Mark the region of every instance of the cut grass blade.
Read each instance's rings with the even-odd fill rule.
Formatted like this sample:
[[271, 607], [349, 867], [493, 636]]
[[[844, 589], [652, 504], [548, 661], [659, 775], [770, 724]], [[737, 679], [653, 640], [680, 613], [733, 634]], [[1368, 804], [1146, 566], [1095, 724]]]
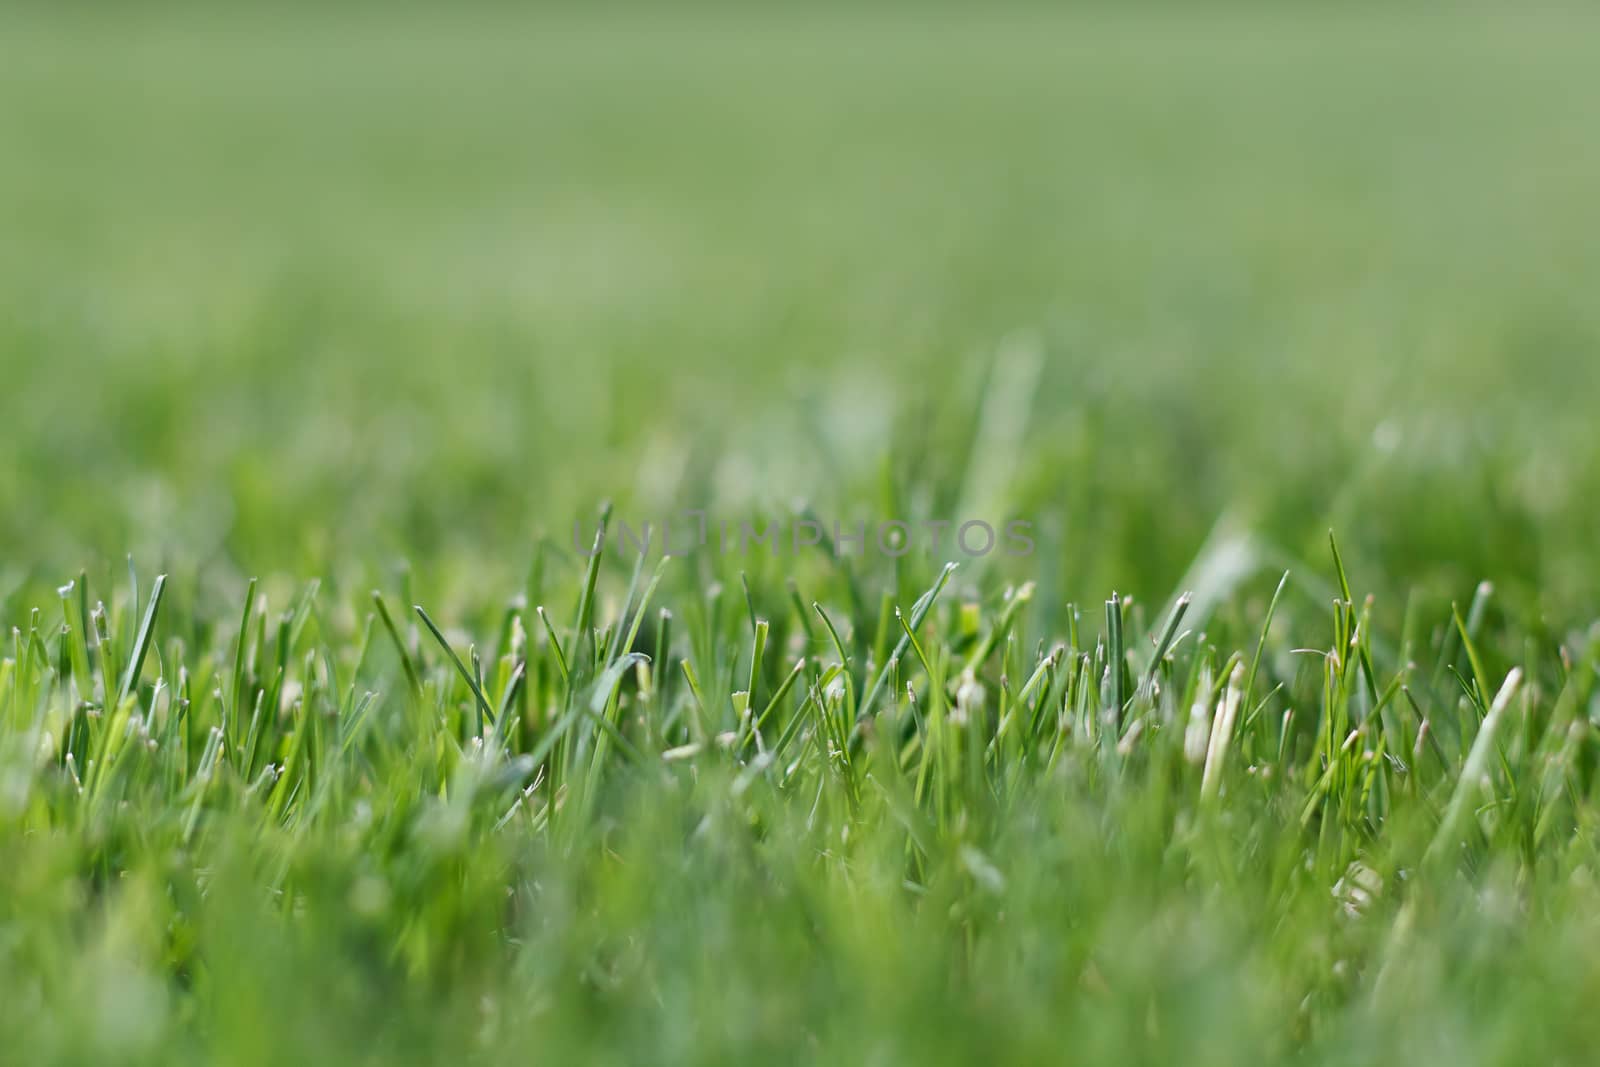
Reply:
[[1425, 863], [1437, 866], [1454, 849], [1460, 845], [1470, 810], [1483, 779], [1500, 725], [1521, 684], [1523, 671], [1515, 667], [1507, 676], [1481, 724], [1436, 832], [1424, 856]]

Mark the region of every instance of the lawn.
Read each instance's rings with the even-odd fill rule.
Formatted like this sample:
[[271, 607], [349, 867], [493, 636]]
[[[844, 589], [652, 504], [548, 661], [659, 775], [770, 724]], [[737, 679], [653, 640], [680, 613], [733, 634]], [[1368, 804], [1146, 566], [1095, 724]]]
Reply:
[[1586, 1064], [1600, 1035], [1600, 510], [1600, 93], [1600, 19], [1575, 7], [1018, 7], [518, 8], [484, 2], [455, 7], [162, 7], [0, 15], [0, 804], [0, 1064], [1025, 1062]]

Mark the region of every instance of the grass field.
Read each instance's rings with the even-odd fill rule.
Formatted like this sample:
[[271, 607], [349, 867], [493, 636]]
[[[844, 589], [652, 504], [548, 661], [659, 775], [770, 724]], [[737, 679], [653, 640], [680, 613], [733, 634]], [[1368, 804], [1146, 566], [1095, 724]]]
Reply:
[[[1600, 19], [1576, 8], [1097, 10], [544, 11], [485, 5], [454, 10], [7, 12], [0, 28], [0, 618], [0, 1063], [1019, 1062], [1584, 1064], [1600, 1038], [1600, 561], [1600, 213]], [[640, 554], [621, 531], [694, 511], [733, 540]], [[1026, 522], [1032, 552], [963, 552], [955, 526]], [[832, 529], [905, 521], [911, 544], [829, 545]], [[738, 529], [826, 531], [822, 545], [740, 545]]]

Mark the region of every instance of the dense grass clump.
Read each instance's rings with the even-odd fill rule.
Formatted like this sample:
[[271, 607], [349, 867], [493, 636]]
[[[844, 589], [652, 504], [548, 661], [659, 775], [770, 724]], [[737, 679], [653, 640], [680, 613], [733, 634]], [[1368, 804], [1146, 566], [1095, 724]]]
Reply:
[[280, 600], [249, 584], [234, 624], [201, 617], [166, 580], [93, 590], [79, 578], [15, 637], [0, 674], [5, 1013], [9, 1045], [27, 1062], [59, 1059], [422, 1062], [445, 1057], [729, 1060], [871, 1057], [893, 1062], [1110, 1056], [1221, 1063], [1292, 1053], [1318, 1063], [1446, 1054], [1481, 1061], [1582, 1059], [1600, 928], [1593, 920], [1597, 641], [1592, 630], [1533, 639], [1501, 621], [1487, 585], [1454, 616], [1413, 618], [1403, 632], [1377, 632], [1334, 557], [1331, 601], [1283, 581], [1245, 628], [1204, 595], [1147, 607], [1115, 597], [1045, 633], [1030, 625], [1033, 585], [981, 594], [953, 567], [821, 571], [794, 585], [694, 591], [689, 558], [636, 563], [625, 586], [605, 580], [601, 555], [574, 581], [547, 578], [540, 561], [503, 609], [473, 612], [466, 632], [386, 595], [311, 586]]

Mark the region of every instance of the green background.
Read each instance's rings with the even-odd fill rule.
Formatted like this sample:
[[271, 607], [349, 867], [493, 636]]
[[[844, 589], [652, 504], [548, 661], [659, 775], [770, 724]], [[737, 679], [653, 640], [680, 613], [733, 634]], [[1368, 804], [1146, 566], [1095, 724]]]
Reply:
[[[0, 467], [0, 595], [135, 556], [158, 569], [312, 575], [404, 556], [465, 597], [522, 573], [539, 533], [559, 543], [606, 498], [633, 520], [697, 506], [735, 522], [809, 502], [826, 518], [1030, 518], [1047, 534], [1031, 574], [1062, 595], [1168, 594], [1220, 520], [1291, 562], [1318, 552], [1330, 525], [1371, 580], [1460, 598], [1488, 577], [1526, 606], [1568, 617], [1594, 601], [1597, 377], [1600, 26], [1581, 12], [1361, 8], [1051, 10], [516, 10], [490, 7], [107, 12], [8, 16], [0, 78], [0, 379], [8, 458]], [[978, 414], [1009, 349], [1022, 367], [983, 435]], [[981, 497], [995, 516], [959, 514]]]

